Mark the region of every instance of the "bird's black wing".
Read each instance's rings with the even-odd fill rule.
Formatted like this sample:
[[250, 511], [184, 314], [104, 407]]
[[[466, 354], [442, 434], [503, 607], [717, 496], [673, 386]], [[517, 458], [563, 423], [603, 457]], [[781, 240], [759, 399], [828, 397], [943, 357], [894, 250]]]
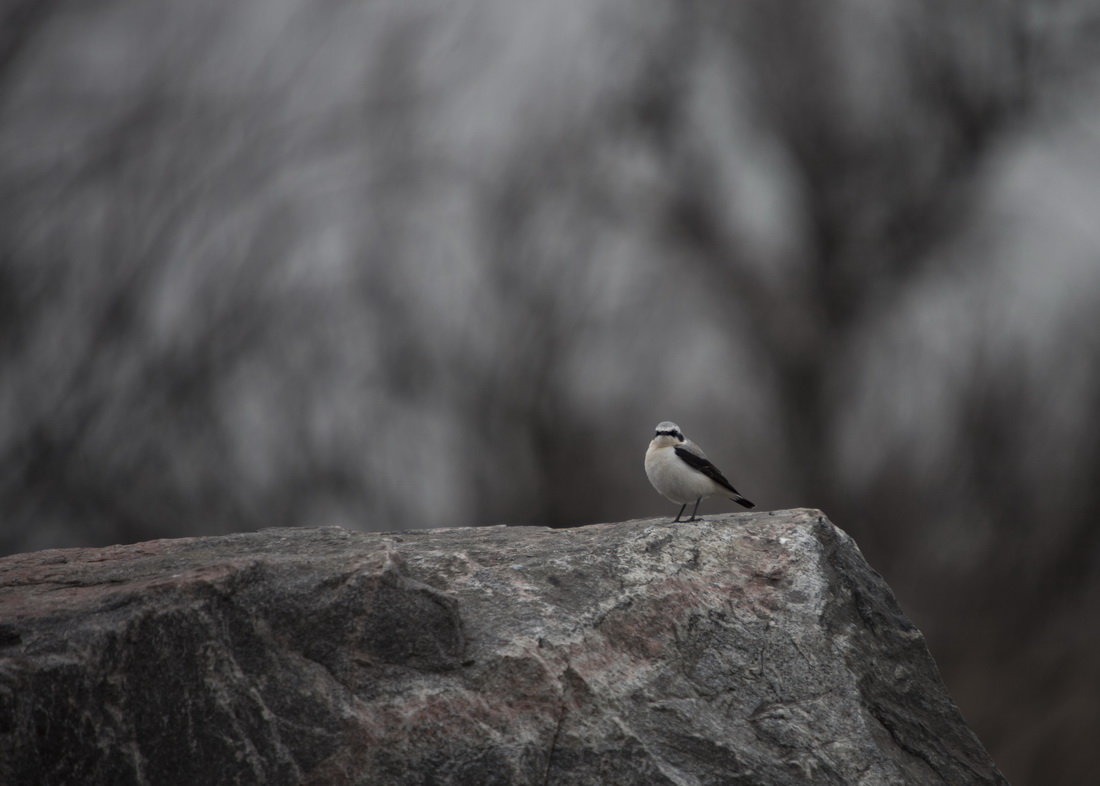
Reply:
[[692, 468], [698, 471], [728, 490], [735, 496], [735, 500], [747, 507], [755, 507], [755, 505], [742, 496], [725, 477], [717, 467], [707, 459], [695, 454], [681, 446], [676, 446], [674, 449], [677, 456]]
[[715, 465], [705, 458], [695, 454], [681, 446], [674, 447], [677, 456], [692, 468], [705, 475], [734, 494], [739, 494], [736, 490]]

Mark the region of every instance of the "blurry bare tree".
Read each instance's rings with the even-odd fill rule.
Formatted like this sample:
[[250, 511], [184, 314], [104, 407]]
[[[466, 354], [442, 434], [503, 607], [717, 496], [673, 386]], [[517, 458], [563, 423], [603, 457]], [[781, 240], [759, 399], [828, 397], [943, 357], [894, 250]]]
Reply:
[[1100, 196], [1100, 113], [1090, 100], [1100, 79], [1092, 38], [1100, 10], [1086, 0], [945, 0], [900, 6], [844, 0], [656, 3], [475, 0], [459, 9], [436, 0], [280, 0], [41, 3], [6, 1], [0, 9], [0, 551], [325, 522], [381, 530], [503, 521], [565, 525], [669, 512], [640, 472], [651, 425], [670, 417], [695, 434], [763, 507], [820, 506], [855, 536], [922, 626], [964, 711], [1014, 782], [1082, 783], [1095, 771], [1100, 635], [1090, 623], [1100, 605], [1100, 238], [1093, 207]]

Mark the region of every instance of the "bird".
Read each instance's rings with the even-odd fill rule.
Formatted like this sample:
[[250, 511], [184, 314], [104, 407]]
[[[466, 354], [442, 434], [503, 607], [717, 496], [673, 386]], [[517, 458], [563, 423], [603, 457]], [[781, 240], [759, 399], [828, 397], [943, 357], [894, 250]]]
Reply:
[[695, 505], [689, 521], [695, 521], [699, 505], [703, 498], [714, 496], [726, 496], [748, 509], [754, 508], [755, 504], [740, 494], [713, 463], [709, 461], [701, 448], [693, 442], [685, 438], [680, 428], [673, 422], [663, 421], [656, 426], [656, 432], [648, 447], [645, 458], [645, 469], [650, 482], [658, 492], [671, 501], [682, 505], [674, 521], [679, 522], [687, 504], [694, 501]]

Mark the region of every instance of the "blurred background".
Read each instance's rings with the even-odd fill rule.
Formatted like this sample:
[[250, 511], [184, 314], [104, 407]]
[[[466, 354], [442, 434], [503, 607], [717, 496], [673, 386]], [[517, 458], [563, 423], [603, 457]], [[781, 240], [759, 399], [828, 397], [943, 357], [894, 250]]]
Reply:
[[312, 523], [381, 530], [508, 522], [562, 526], [676, 513], [646, 482], [641, 460], [656, 421], [676, 420], [762, 509], [817, 506], [854, 537], [921, 628], [962, 711], [1015, 784], [1088, 783], [1100, 761], [1100, 256], [1100, 3], [1075, 0], [776, 1], [444, 0], [0, 0], [0, 553]]

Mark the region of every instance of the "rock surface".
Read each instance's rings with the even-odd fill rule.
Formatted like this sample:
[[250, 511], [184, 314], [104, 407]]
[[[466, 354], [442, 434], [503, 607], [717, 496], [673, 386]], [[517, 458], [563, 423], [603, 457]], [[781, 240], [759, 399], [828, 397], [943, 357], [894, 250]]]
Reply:
[[645, 520], [561, 530], [507, 526], [366, 534], [335, 528], [281, 529], [249, 534], [33, 553], [0, 559], [0, 782], [5, 784], [338, 783], [377, 784], [785, 784], [1001, 783], [1005, 782], [947, 694], [924, 642], [850, 538], [814, 510], [727, 515], [685, 525]]

